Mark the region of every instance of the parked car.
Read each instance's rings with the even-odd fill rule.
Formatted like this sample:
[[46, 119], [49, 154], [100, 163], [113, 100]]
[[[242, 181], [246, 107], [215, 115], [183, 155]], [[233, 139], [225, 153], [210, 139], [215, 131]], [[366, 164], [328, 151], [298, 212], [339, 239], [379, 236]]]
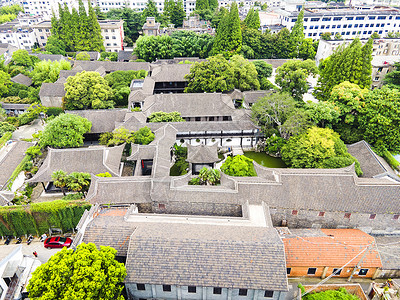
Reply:
[[51, 237], [46, 239], [44, 242], [44, 247], [48, 249], [55, 248], [60, 248], [67, 247], [67, 248], [71, 246], [72, 242], [73, 241], [69, 238], [68, 238], [57, 236], [53, 237]]

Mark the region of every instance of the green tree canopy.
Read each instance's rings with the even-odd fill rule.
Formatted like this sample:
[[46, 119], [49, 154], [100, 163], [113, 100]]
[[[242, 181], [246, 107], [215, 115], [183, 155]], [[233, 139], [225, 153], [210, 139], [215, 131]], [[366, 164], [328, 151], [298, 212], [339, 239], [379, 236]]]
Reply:
[[227, 158], [221, 167], [221, 171], [228, 175], [233, 176], [248, 177], [253, 176], [257, 176], [256, 172], [255, 172], [253, 164], [253, 160], [243, 155], [238, 155], [233, 157], [229, 156]]
[[249, 28], [255, 29], [258, 30], [260, 26], [260, 20], [258, 10], [254, 10], [254, 8], [251, 8], [248, 13], [244, 21], [244, 24]]
[[136, 41], [139, 36], [139, 33], [142, 29], [144, 22], [142, 18], [142, 13], [134, 10], [125, 6], [125, 7], [117, 9], [110, 9], [107, 13], [107, 19], [117, 20], [124, 19], [124, 31], [125, 37], [124, 42], [127, 42], [129, 46], [132, 46], [132, 43]]
[[158, 18], [159, 16], [158, 10], [157, 9], [156, 4], [154, 1], [150, 0], [148, 0], [146, 4], [146, 6], [142, 13], [142, 17], [143, 23], [145, 22], [147, 17], [153, 17]]
[[340, 112], [339, 108], [332, 103], [320, 101], [316, 103], [314, 102], [310, 102], [305, 105], [305, 108], [310, 120], [315, 126], [332, 128], [332, 125], [337, 123], [339, 120]]
[[99, 251], [93, 243], [87, 244], [83, 243], [77, 246], [76, 251], [65, 248], [51, 257], [48, 262], [38, 267], [33, 274], [27, 287], [29, 294], [29, 298], [34, 300], [45, 299], [57, 299], [61, 300], [72, 299], [86, 299], [123, 300], [121, 293], [123, 286], [123, 281], [126, 275], [126, 270], [124, 264], [116, 261], [115, 258], [117, 251], [110, 247], [101, 246]]
[[33, 83], [36, 85], [41, 85], [41, 83], [46, 82], [54, 82], [58, 79], [60, 71], [63, 70], [70, 70], [72, 65], [68, 62], [64, 60], [51, 62], [50, 60], [48, 61], [44, 60], [42, 61], [37, 63], [34, 68], [31, 74]]
[[235, 55], [231, 57], [229, 64], [233, 67], [234, 75], [234, 86], [242, 91], [251, 90], [259, 90], [260, 86], [258, 79], [258, 75], [257, 70], [255, 65], [242, 57], [243, 56]]
[[146, 126], [145, 126], [136, 131], [133, 136], [134, 140], [134, 143], [137, 144], [146, 145], [150, 143], [154, 140], [155, 136], [151, 129]]
[[66, 96], [65, 94], [64, 102], [65, 108], [69, 110], [80, 109], [97, 109], [112, 108], [114, 103], [110, 100], [112, 97], [112, 90], [105, 79], [101, 77], [99, 73], [82, 71], [74, 76], [68, 77], [65, 86]]
[[307, 78], [311, 76], [315, 77], [318, 73], [318, 70], [316, 66], [314, 61], [310, 60], [303, 61], [297, 60], [290, 60], [281, 66], [277, 68], [277, 72], [275, 82], [281, 87], [282, 91], [291, 94], [293, 98], [303, 104], [302, 100], [303, 94], [307, 92], [308, 88]]
[[89, 132], [91, 128], [91, 122], [86, 119], [76, 115], [70, 114], [60, 114], [48, 123], [41, 134], [40, 133], [39, 143], [42, 148], [49, 146], [55, 148], [80, 147], [79, 146], [83, 145], [83, 134]]
[[394, 67], [394, 69], [390, 72], [386, 74], [384, 80], [384, 84], [386, 84], [395, 88], [400, 88], [400, 62], [395, 62]]
[[55, 36], [52, 35], [48, 37], [48, 39], [45, 48], [46, 51], [52, 54], [57, 54], [66, 55], [66, 50], [65, 52], [66, 47], [65, 43], [60, 39]]
[[173, 51], [172, 46], [172, 38], [168, 35], [162, 35], [158, 36], [141, 36], [138, 38], [134, 52], [139, 58], [149, 62], [155, 61], [157, 58], [161, 59], [172, 58]]
[[325, 128], [312, 127], [305, 132], [296, 136], [291, 137], [287, 143], [282, 148], [282, 159], [289, 167], [296, 168], [340, 168], [348, 166], [355, 162], [355, 167], [357, 175], [363, 175], [358, 161], [354, 157], [349, 154], [345, 145], [338, 134], [331, 129]]
[[10, 76], [10, 75], [5, 72], [0, 70], [0, 96], [7, 93], [8, 91], [8, 86], [11, 85]]
[[151, 113], [149, 117], [148, 118], [148, 122], [183, 122], [185, 121], [181, 116], [179, 112], [172, 112], [168, 113], [160, 111], [161, 112], [157, 112]]
[[90, 55], [86, 52], [85, 51], [78, 53], [76, 56], [76, 60], [85, 61], [90, 61]]
[[296, 58], [299, 57], [299, 49], [304, 39], [304, 28], [303, 24], [304, 14], [304, 9], [302, 9], [299, 14], [290, 34], [289, 41], [290, 49], [292, 58]]
[[174, 31], [171, 35], [172, 41], [172, 45], [173, 57], [197, 57], [204, 58], [208, 57], [213, 45], [214, 37], [207, 33], [203, 34], [199, 34], [192, 31], [180, 30], [178, 31]]

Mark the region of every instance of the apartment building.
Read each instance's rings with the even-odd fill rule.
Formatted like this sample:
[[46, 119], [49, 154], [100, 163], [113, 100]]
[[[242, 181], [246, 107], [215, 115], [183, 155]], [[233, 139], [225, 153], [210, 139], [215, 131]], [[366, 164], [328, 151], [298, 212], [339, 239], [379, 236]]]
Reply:
[[[119, 50], [123, 50], [123, 43], [124, 35], [123, 24], [123, 20], [99, 20], [99, 23], [104, 41], [104, 46], [106, 51], [113, 52], [118, 52]], [[35, 37], [40, 47], [44, 47], [46, 45], [48, 37], [51, 35], [51, 21], [45, 21], [40, 23], [39, 23], [32, 26]]]
[[0, 25], [0, 43], [6, 43], [15, 47], [19, 49], [23, 49], [27, 50], [32, 49], [36, 41], [36, 39], [32, 29], [29, 27], [21, 26], [18, 21], [11, 21], [13, 22], [8, 22]]
[[[313, 8], [306, 8], [304, 14], [304, 33], [306, 38], [319, 39], [323, 33], [330, 33], [334, 35], [338, 33], [342, 35], [344, 39], [349, 39], [357, 37], [364, 38], [368, 38], [372, 33], [376, 32], [382, 36], [386, 36], [390, 32], [396, 32], [400, 31], [400, 9], [389, 7], [353, 7], [337, 6], [335, 7]], [[279, 10], [281, 20], [281, 24], [285, 26], [291, 31], [297, 19], [299, 12], [291, 12]]]

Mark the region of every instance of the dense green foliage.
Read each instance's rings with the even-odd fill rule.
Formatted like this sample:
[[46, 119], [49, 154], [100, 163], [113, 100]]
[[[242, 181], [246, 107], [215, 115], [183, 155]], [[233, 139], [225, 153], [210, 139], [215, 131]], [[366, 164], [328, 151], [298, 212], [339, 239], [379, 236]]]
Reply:
[[12, 135], [12, 132], [7, 132], [3, 134], [0, 138], [0, 149], [4, 146], [9, 139], [11, 139]]
[[244, 21], [244, 24], [249, 28], [258, 30], [260, 26], [260, 20], [258, 10], [253, 10], [255, 9], [251, 8], [248, 13]]
[[326, 59], [322, 61], [319, 67], [320, 71], [320, 75], [314, 94], [319, 100], [324, 100], [328, 99], [333, 88], [337, 85], [345, 81], [348, 81], [356, 84], [362, 88], [369, 88], [372, 81], [371, 77], [372, 67], [371, 63], [372, 59], [372, 47], [373, 39], [371, 39], [363, 46], [357, 37], [351, 44], [346, 47], [342, 46], [337, 49], [333, 54]]
[[112, 90], [105, 79], [97, 72], [89, 72], [83, 71], [73, 76], [69, 76], [65, 85], [66, 94], [64, 100], [64, 107], [69, 110], [82, 109], [96, 109], [113, 108], [114, 103], [111, 99], [113, 98]]
[[70, 114], [60, 114], [48, 123], [40, 135], [39, 143], [41, 147], [49, 146], [55, 148], [78, 147], [83, 145], [83, 134], [89, 132], [91, 128], [91, 122], [86, 119], [76, 115]]
[[8, 92], [8, 85], [11, 84], [10, 77], [10, 75], [9, 74], [5, 72], [0, 70], [0, 96]]
[[90, 56], [87, 52], [83, 51], [84, 52], [80, 52], [76, 55], [75, 59], [79, 61], [79, 60], [82, 61], [90, 61]]
[[17, 129], [11, 124], [7, 122], [0, 122], [0, 137], [1, 137], [7, 133], [10, 133], [13, 134], [11, 133]]
[[18, 205], [12, 206], [6, 206], [0, 207], [0, 235], [4, 236], [8, 235], [21, 236], [25, 234], [34, 234], [39, 235], [48, 232], [50, 228], [59, 228], [65, 231], [75, 228], [79, 221], [85, 209], [89, 209], [91, 205], [86, 202], [77, 201], [71, 202], [59, 200], [49, 202], [33, 203], [28, 206], [22, 206]]
[[65, 197], [66, 195], [65, 190], [77, 192], [83, 196], [85, 196], [89, 188], [91, 180], [91, 177], [89, 173], [81, 172], [73, 172], [68, 174], [62, 170], [53, 171], [52, 178], [55, 186], [61, 188], [62, 191]]
[[174, 144], [173, 151], [175, 158], [175, 164], [173, 167], [177, 169], [177, 171], [178, 175], [182, 175], [186, 174], [189, 167], [189, 163], [186, 161], [187, 157], [187, 147], [183, 147], [176, 144]]
[[122, 19], [124, 22], [123, 27], [124, 25], [124, 34], [125, 36], [124, 41], [129, 45], [127, 46], [132, 46], [132, 43], [135, 42], [138, 37], [144, 23], [144, 21], [142, 17], [142, 13], [135, 10], [129, 8], [127, 6], [117, 9], [110, 9], [107, 13], [107, 19], [118, 20]]
[[217, 169], [210, 169], [206, 167], [203, 167], [200, 171], [198, 176], [191, 179], [188, 184], [191, 185], [216, 185], [220, 184], [221, 172]]
[[88, 5], [88, 11], [86, 11], [82, 0], [79, 0], [79, 8], [78, 12], [74, 7], [71, 12], [65, 2], [64, 7], [59, 4], [58, 12], [58, 16], [53, 15], [51, 22], [52, 26], [52, 34], [55, 39], [51, 41], [52, 47], [58, 48], [56, 45], [60, 45], [60, 40], [65, 46], [65, 51], [99, 51], [104, 50], [103, 39], [101, 32], [100, 26], [93, 8], [89, 2]]
[[[327, 300], [332, 299], [332, 300], [336, 299], [345, 300], [359, 300], [360, 298], [347, 292], [348, 291], [344, 288], [339, 288], [339, 290], [329, 290], [321, 292], [316, 293], [316, 292], [309, 293], [302, 297], [302, 299], [307, 300]], [[302, 293], [306, 293], [303, 287], [302, 289]]]
[[123, 263], [117, 262], [115, 258], [117, 251], [110, 247], [101, 246], [99, 251], [94, 243], [87, 244], [83, 243], [78, 246], [76, 250], [65, 248], [51, 257], [48, 262], [40, 266], [34, 271], [27, 287], [29, 294], [29, 298], [33, 300], [48, 299], [57, 299], [61, 300], [74, 299], [85, 299], [122, 300], [125, 298], [121, 294], [123, 287], [123, 281], [126, 275], [126, 269]]
[[400, 63], [395, 61], [394, 68], [391, 72], [387, 73], [384, 79], [384, 84], [386, 84], [392, 87], [396, 88], [400, 88]]
[[185, 121], [181, 116], [179, 112], [172, 112], [168, 113], [164, 112], [153, 112], [155, 113], [151, 113], [147, 121], [150, 122], [183, 122]]
[[55, 61], [53, 62], [44, 60], [35, 64], [34, 68], [31, 74], [33, 83], [36, 85], [41, 85], [41, 83], [46, 82], [54, 82], [58, 79], [60, 71], [61, 70], [70, 70], [72, 65], [68, 62], [64, 60], [59, 61]]
[[4, 6], [0, 8], [0, 24], [2, 24], [13, 20], [16, 19], [17, 16], [19, 12], [23, 12], [24, 11], [22, 7], [20, 5], [16, 4], [9, 6]]
[[127, 129], [123, 127], [116, 128], [113, 132], [109, 133], [104, 133], [100, 135], [99, 142], [101, 144], [111, 146], [120, 145], [126, 143], [128, 144], [133, 143], [137, 144], [146, 145], [150, 143], [154, 140], [155, 136], [153, 132], [146, 126], [141, 128], [135, 132]]
[[253, 164], [253, 160], [243, 155], [238, 155], [233, 157], [229, 156], [227, 157], [225, 161], [222, 165], [221, 167], [221, 171], [228, 175], [233, 176], [247, 177], [252, 176], [257, 176], [256, 172], [255, 172]]
[[357, 160], [347, 152], [347, 148], [340, 138], [339, 134], [335, 133], [332, 129], [324, 128], [312, 127], [305, 132], [296, 136], [291, 137], [287, 143], [282, 148], [282, 159], [289, 167], [296, 168], [339, 168], [348, 166], [355, 162], [355, 167], [357, 175], [363, 175], [359, 164]]

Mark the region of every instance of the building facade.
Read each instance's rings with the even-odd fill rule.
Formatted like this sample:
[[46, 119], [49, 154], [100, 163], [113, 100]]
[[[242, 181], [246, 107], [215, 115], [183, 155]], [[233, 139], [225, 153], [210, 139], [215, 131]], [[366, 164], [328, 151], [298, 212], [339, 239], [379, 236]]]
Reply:
[[11, 45], [18, 48], [18, 49], [22, 49], [27, 50], [32, 49], [36, 41], [35, 35], [33, 31], [30, 27], [25, 26], [21, 26], [21, 24], [17, 21], [11, 21], [13, 22], [8, 22], [0, 25], [0, 42], [2, 43]]
[[[306, 38], [319, 39], [323, 33], [331, 33], [332, 35], [341, 34], [343, 38], [348, 39], [357, 37], [362, 38], [369, 38], [375, 32], [382, 36], [386, 36], [390, 32], [400, 32], [400, 9], [389, 7], [366, 7], [362, 8], [352, 7], [337, 7], [335, 8], [306, 8], [304, 12], [304, 33]], [[288, 12], [280, 9], [281, 24], [285, 26], [291, 31], [297, 19], [299, 12]]]

